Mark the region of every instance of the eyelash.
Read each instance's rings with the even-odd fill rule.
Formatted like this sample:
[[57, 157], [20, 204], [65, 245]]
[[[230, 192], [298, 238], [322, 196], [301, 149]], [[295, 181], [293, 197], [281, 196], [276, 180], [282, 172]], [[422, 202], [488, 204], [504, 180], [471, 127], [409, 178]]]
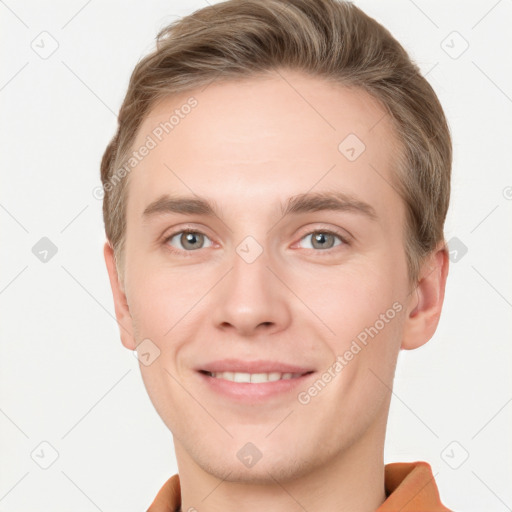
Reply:
[[[343, 245], [349, 246], [351, 245], [347, 238], [336, 231], [329, 229], [324, 229], [320, 228], [308, 232], [299, 238], [299, 242], [308, 236], [318, 233], [337, 236], [341, 241], [343, 243], [324, 250], [307, 249], [315, 252], [315, 253], [326, 253], [327, 256], [331, 254], [337, 248]], [[194, 229], [186, 229], [186, 228], [174, 232], [164, 238], [163, 243], [170, 252], [188, 257], [192, 256], [196, 252], [201, 249], [188, 251], [175, 248], [168, 244], [176, 235], [185, 233], [206, 235], [206, 234]], [[318, 254], [319, 258], [323, 255]]]

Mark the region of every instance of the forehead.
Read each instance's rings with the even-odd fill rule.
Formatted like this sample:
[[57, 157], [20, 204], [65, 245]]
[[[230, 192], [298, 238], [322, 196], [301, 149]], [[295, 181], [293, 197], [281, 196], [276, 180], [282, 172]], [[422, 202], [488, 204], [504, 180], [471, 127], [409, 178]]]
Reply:
[[384, 210], [389, 209], [389, 202], [396, 203], [396, 192], [390, 183], [399, 146], [389, 117], [378, 101], [361, 89], [342, 86], [292, 71], [281, 71], [264, 76], [220, 83], [213, 82], [205, 88], [166, 97], [154, 106], [141, 125], [132, 149], [136, 150], [145, 145], [151, 147], [129, 174], [128, 210], [140, 215], [146, 206], [164, 193], [190, 193], [221, 200], [228, 192], [232, 201], [246, 206], [285, 200], [288, 196], [312, 190], [338, 190], [361, 197]]

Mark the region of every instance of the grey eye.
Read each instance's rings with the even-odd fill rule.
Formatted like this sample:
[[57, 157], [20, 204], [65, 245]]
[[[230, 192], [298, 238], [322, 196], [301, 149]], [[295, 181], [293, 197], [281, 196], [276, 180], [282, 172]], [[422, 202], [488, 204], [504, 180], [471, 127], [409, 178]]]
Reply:
[[[308, 248], [319, 249], [323, 250], [332, 248], [336, 245], [340, 245], [342, 241], [339, 235], [325, 231], [316, 231], [306, 235], [300, 240], [306, 240], [311, 238], [312, 242]], [[341, 242], [337, 244], [334, 243], [336, 238]]]
[[[202, 233], [198, 232], [185, 231], [181, 231], [170, 237], [168, 243], [174, 247], [181, 250], [181, 249], [189, 251], [204, 248], [204, 244], [205, 240], [209, 240], [207, 236]], [[181, 245], [181, 247], [177, 247], [172, 243], [176, 238]], [[209, 246], [207, 247], [211, 246], [211, 241]]]

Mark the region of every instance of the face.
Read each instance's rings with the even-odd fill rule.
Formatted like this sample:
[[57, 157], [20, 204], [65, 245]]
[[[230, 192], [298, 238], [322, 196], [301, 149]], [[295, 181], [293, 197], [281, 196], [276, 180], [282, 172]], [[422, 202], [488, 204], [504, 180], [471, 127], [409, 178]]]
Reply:
[[[335, 462], [342, 455], [383, 440], [396, 357], [404, 338], [406, 319], [417, 302], [417, 295], [409, 293], [403, 236], [405, 207], [391, 184], [397, 145], [390, 121], [379, 104], [362, 90], [345, 88], [294, 72], [285, 71], [264, 77], [216, 84], [161, 101], [145, 119], [133, 148], [141, 148], [150, 138], [156, 143], [129, 175], [123, 300], [116, 298], [116, 313], [123, 326], [122, 341], [132, 351], [138, 344], [143, 380], [156, 410], [173, 434], [178, 460], [230, 480], [265, 481], [269, 473], [291, 478]], [[168, 134], [161, 128], [177, 108], [183, 114]], [[194, 108], [181, 108], [193, 96]]]

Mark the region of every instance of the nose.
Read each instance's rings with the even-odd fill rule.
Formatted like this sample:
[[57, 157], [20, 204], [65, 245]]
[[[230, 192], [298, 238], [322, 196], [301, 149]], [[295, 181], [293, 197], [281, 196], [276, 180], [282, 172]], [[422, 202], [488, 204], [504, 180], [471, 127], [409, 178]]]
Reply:
[[[246, 248], [241, 244], [231, 260], [232, 266], [230, 271], [218, 286], [214, 299], [215, 307], [213, 317], [216, 327], [224, 331], [234, 331], [240, 336], [249, 337], [264, 333], [271, 334], [286, 329], [290, 322], [291, 315], [288, 302], [290, 294], [283, 282], [278, 278], [279, 270], [277, 264], [264, 249], [256, 258], [250, 257], [242, 250]], [[250, 251], [255, 249], [248, 246]]]

